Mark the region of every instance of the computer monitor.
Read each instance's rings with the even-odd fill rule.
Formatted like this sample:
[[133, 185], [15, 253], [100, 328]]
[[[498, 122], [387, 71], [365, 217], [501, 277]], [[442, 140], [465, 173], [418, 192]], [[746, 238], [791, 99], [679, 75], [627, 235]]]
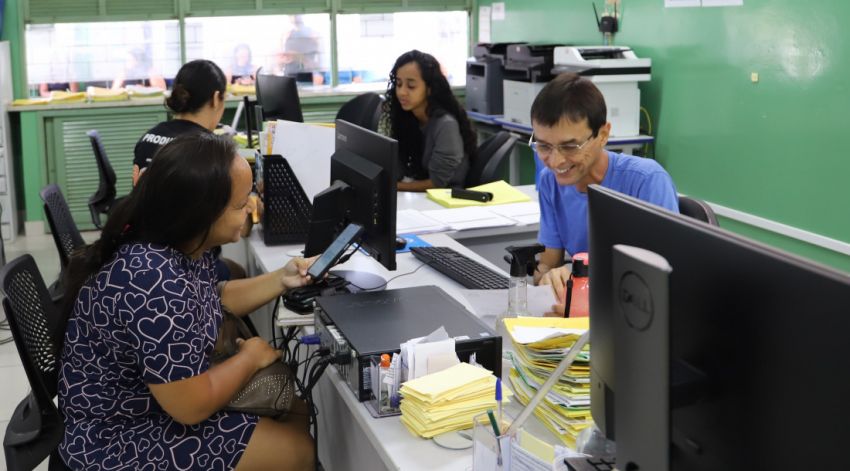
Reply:
[[[621, 427], [617, 396], [633, 393], [617, 382], [626, 369], [652, 368], [653, 364], [629, 365], [628, 357], [646, 356], [647, 351], [622, 351], [626, 348], [648, 348], [648, 343], [633, 342], [623, 347], [613, 339], [626, 328], [640, 336], [639, 324], [628, 324], [622, 305], [633, 302], [647, 313], [659, 314], [658, 307], [628, 293], [623, 284], [623, 274], [613, 275], [614, 246], [620, 244], [653, 252], [669, 264], [668, 293], [653, 293], [668, 303], [669, 322], [666, 342], [655, 342], [661, 358], [666, 347], [668, 359], [661, 362], [667, 374], [669, 399], [663, 405], [668, 414], [669, 432], [663, 438], [671, 471], [779, 469], [815, 458], [820, 463], [846, 463], [846, 443], [850, 442], [850, 380], [847, 373], [850, 369], [850, 314], [850, 275], [598, 186], [589, 187], [591, 373], [593, 418], [603, 431], [617, 442], [618, 452], [653, 445], [659, 434], [648, 426], [639, 433], [623, 433], [634, 427]], [[666, 400], [662, 396], [638, 398], [650, 405]], [[619, 462], [618, 469], [630, 469], [627, 463]], [[650, 390], [652, 385], [643, 384], [641, 390]], [[664, 470], [640, 465], [640, 469]]]
[[257, 101], [263, 112], [264, 121], [280, 119], [297, 122], [304, 122], [297, 87], [296, 80], [292, 77], [263, 74], [261, 68], [257, 73], [255, 86]]
[[331, 158], [330, 187], [314, 196], [313, 208], [305, 251], [307, 257], [323, 252], [348, 223], [355, 223], [365, 227], [359, 246], [389, 270], [396, 270], [395, 252], [396, 248], [396, 207], [397, 141], [343, 120], [336, 120], [335, 151]]

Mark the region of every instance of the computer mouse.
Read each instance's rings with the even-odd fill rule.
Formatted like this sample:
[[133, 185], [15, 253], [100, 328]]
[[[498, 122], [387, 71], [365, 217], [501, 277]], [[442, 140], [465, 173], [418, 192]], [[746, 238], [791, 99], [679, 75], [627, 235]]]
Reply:
[[407, 244], [407, 240], [403, 237], [398, 237], [396, 238], [395, 249], [397, 250], [401, 250], [405, 248]]

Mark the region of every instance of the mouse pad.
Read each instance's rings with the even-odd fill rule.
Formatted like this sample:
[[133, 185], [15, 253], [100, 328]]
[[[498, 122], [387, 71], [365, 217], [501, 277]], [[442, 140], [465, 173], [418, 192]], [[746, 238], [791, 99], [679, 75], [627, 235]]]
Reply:
[[409, 252], [412, 247], [430, 247], [431, 244], [423, 240], [416, 235], [412, 234], [399, 234], [398, 236], [404, 238], [407, 242], [405, 248], [396, 251], [396, 253], [404, 253]]

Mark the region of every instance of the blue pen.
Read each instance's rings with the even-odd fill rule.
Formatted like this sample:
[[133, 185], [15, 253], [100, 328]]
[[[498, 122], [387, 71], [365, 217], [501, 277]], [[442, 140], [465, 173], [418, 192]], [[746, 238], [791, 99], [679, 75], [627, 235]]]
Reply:
[[502, 386], [501, 379], [497, 378], [496, 384], [495, 397], [496, 402], [497, 400], [499, 425], [501, 427], [503, 423], [502, 404]]

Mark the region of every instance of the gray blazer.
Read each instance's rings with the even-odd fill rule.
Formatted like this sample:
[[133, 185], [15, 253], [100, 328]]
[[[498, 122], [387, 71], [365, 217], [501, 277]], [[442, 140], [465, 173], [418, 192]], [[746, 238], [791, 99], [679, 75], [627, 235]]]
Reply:
[[452, 187], [464, 187], [466, 178], [470, 165], [469, 156], [465, 154], [463, 141], [457, 120], [450, 114], [446, 113], [438, 117], [431, 118], [422, 130], [424, 135], [424, 144], [422, 166], [428, 170], [429, 177], [437, 188]]

